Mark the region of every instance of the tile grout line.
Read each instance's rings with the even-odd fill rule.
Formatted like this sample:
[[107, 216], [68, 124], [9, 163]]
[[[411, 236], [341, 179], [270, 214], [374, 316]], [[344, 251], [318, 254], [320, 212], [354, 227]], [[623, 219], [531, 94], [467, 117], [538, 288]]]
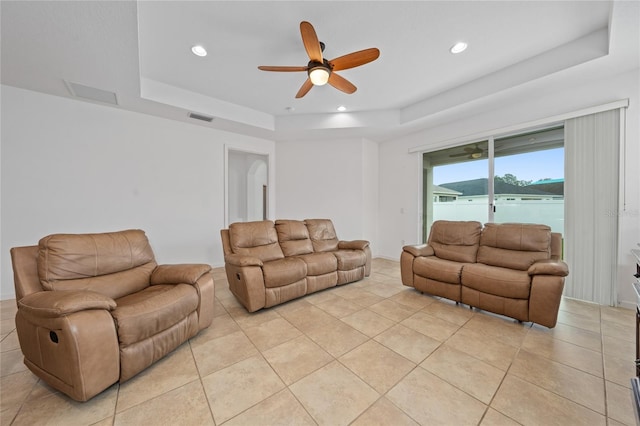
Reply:
[[195, 355], [193, 351], [193, 347], [191, 343], [191, 338], [188, 341], [190, 353], [198, 375], [198, 379], [204, 396], [207, 403], [207, 407], [209, 408], [209, 412], [214, 425], [216, 425], [216, 423], [212, 407], [207, 394], [206, 390], [204, 386], [202, 374], [198, 365]]

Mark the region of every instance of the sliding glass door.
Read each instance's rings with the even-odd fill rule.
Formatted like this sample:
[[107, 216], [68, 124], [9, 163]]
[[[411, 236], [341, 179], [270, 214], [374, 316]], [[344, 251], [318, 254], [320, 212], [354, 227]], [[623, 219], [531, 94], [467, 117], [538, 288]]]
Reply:
[[554, 232], [564, 233], [564, 129], [560, 127], [543, 131], [496, 139], [494, 143], [494, 213], [493, 222], [500, 223], [510, 222], [539, 223], [549, 225]]
[[437, 220], [475, 220], [484, 223], [488, 221], [487, 195], [488, 185], [487, 175], [488, 163], [488, 141], [482, 141], [460, 147], [456, 147], [423, 154], [423, 172], [426, 179], [423, 179], [423, 188], [426, 192], [423, 197], [423, 209], [425, 216], [423, 223], [428, 224], [424, 229], [423, 236], [426, 242], [427, 233], [431, 223]]
[[491, 222], [503, 223], [510, 222], [545, 223], [554, 231], [564, 232], [564, 181], [563, 128], [561, 126], [543, 130], [476, 142], [423, 154], [423, 241], [427, 240], [428, 232], [434, 220], [475, 220], [482, 223]]

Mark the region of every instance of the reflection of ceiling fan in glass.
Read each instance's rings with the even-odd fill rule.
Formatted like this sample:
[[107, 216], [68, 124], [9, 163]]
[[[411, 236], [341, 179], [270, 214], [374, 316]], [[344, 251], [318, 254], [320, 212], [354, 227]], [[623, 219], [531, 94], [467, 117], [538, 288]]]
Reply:
[[465, 156], [470, 159], [478, 159], [482, 157], [484, 153], [483, 149], [478, 146], [476, 143], [473, 147], [469, 146], [464, 148], [465, 153], [453, 154], [448, 156], [451, 157], [461, 157]]

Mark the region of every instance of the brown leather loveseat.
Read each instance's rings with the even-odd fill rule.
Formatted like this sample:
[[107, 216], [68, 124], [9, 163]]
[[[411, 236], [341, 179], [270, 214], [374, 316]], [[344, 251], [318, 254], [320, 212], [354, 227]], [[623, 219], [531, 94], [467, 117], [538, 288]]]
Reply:
[[509, 223], [503, 224], [488, 223], [483, 228], [480, 222], [468, 221], [435, 221], [432, 226], [427, 244], [416, 246], [405, 246], [401, 255], [401, 276], [404, 285], [413, 287], [420, 291], [459, 302], [488, 311], [514, 318], [520, 321], [531, 321], [550, 328], [555, 327], [564, 284], [564, 278], [568, 273], [568, 266], [561, 260], [562, 246], [561, 234], [552, 232], [547, 225]]
[[202, 264], [178, 265], [157, 265], [146, 235], [142, 230], [128, 230], [118, 232], [95, 234], [56, 234], [42, 238], [37, 246], [15, 247], [11, 249], [17, 303], [16, 328], [25, 364], [35, 374], [51, 386], [78, 401], [86, 401], [118, 381], [123, 382], [140, 372], [210, 325], [213, 317], [214, 285], [210, 266]]
[[308, 219], [304, 221], [290, 220], [240, 222], [231, 224], [228, 229], [220, 230], [225, 260], [225, 269], [231, 291], [249, 312], [276, 305], [316, 291], [362, 279], [370, 274], [371, 266], [371, 253], [368, 241], [361, 240], [351, 241], [339, 241], [331, 220], [325, 219]]

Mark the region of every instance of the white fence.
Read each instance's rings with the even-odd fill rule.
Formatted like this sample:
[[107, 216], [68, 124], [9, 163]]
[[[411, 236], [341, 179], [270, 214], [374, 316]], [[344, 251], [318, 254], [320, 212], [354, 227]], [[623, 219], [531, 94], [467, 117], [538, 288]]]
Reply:
[[[496, 205], [496, 210], [494, 214], [494, 223], [500, 223], [511, 222], [544, 224], [550, 226], [553, 232], [559, 232], [564, 234], [564, 200], [525, 200], [511, 201], [497, 200]], [[464, 199], [453, 202], [433, 202], [433, 220], [475, 220], [484, 223], [488, 222], [488, 206], [485, 198], [484, 202], [470, 202]]]

